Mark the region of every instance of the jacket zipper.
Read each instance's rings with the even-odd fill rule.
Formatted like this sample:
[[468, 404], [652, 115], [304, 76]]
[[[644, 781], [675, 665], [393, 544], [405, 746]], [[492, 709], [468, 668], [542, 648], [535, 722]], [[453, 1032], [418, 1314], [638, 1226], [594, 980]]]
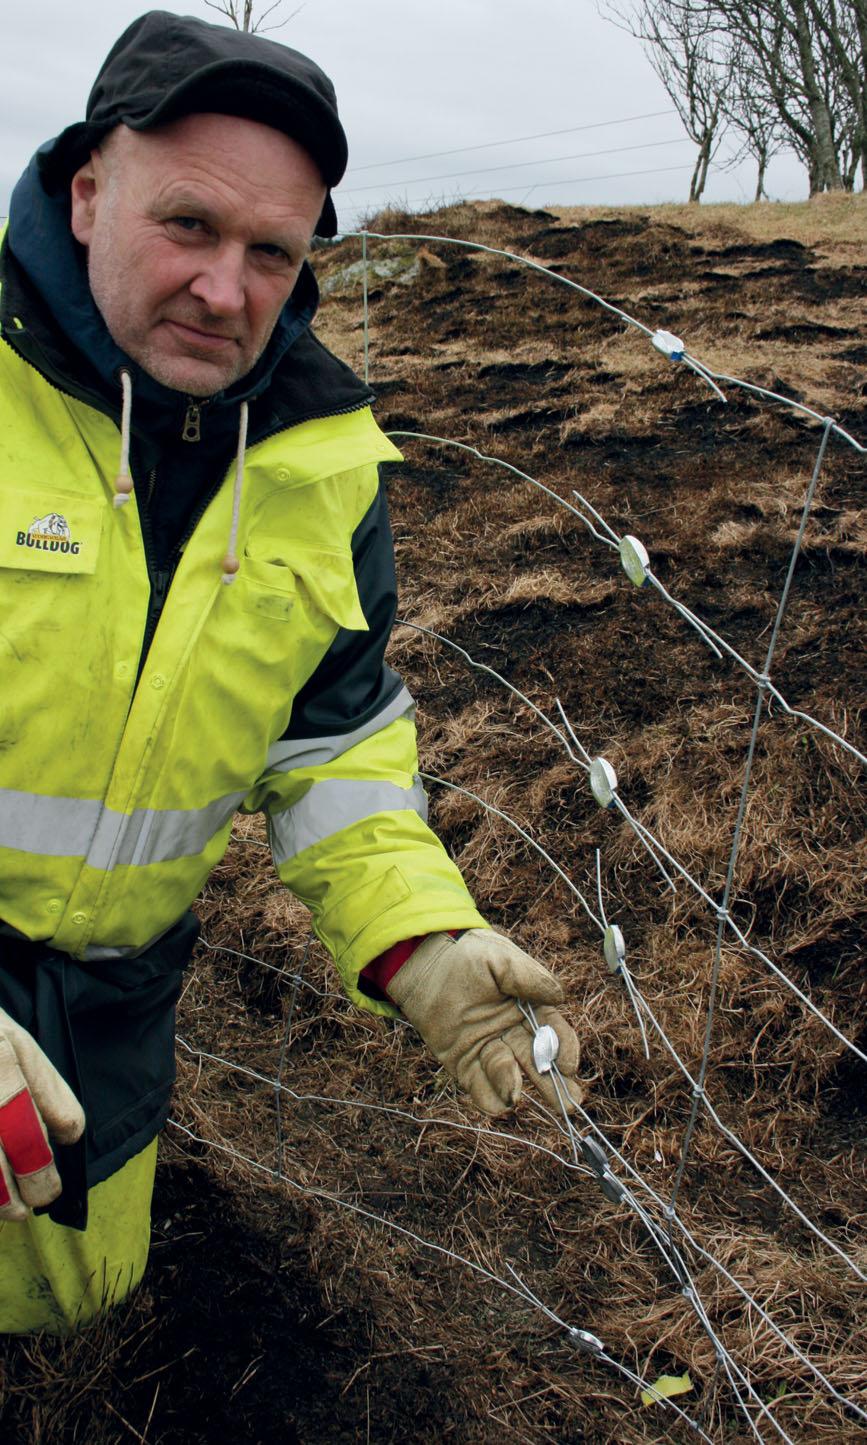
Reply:
[[187, 443], [197, 443], [201, 441], [201, 426], [202, 408], [208, 405], [208, 398], [200, 402], [192, 397], [188, 397], [186, 410], [182, 427], [181, 440]]
[[154, 563], [153, 540], [149, 511], [149, 504], [152, 498], [156, 479], [156, 467], [149, 472], [146, 498], [138, 506], [140, 528], [150, 587], [148, 606], [133, 695], [137, 688], [157, 625], [166, 600], [171, 574], [166, 568], [157, 568]]
[[[151, 590], [136, 679], [137, 688], [169, 592], [170, 586], [186, 546], [210, 503], [221, 489], [228, 477], [227, 471], [212, 487], [201, 501], [189, 520], [183, 535], [170, 554], [164, 567], [158, 568], [154, 565], [153, 540], [149, 515], [146, 507], [140, 507], [139, 512], [143, 544]], [[155, 480], [155, 468], [150, 477]], [[153, 480], [150, 489], [151, 495], [153, 490]]]

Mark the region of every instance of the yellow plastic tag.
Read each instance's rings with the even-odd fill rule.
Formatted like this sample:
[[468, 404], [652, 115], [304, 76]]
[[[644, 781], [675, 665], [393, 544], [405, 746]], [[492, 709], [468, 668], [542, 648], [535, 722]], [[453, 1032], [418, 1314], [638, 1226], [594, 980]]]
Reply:
[[666, 1399], [683, 1394], [692, 1390], [693, 1386], [689, 1373], [685, 1372], [682, 1376], [663, 1375], [654, 1382], [652, 1388], [653, 1394], [650, 1389], [642, 1390], [641, 1397], [642, 1404], [646, 1406], [659, 1402], [659, 1398]]

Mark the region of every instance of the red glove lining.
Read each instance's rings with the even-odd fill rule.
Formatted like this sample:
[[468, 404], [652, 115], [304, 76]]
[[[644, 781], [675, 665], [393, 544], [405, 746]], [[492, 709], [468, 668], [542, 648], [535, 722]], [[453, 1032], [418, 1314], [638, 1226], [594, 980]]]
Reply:
[[[430, 934], [415, 936], [397, 943], [369, 962], [361, 972], [361, 976], [387, 997], [387, 986], [414, 951]], [[448, 931], [452, 937], [456, 937], [465, 930], [455, 929]]]
[[375, 985], [384, 995], [388, 984], [417, 947], [429, 935], [418, 935], [397, 943], [367, 964], [362, 971], [362, 976], [369, 982]]
[[19, 1177], [25, 1177], [51, 1164], [54, 1156], [41, 1128], [38, 1115], [31, 1095], [26, 1087], [0, 1108], [0, 1140], [13, 1173]]

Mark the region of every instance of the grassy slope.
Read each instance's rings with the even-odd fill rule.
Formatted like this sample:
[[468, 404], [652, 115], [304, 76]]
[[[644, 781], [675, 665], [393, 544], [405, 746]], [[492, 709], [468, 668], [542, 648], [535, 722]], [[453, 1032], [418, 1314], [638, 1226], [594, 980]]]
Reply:
[[[466, 1271], [331, 1206], [264, 1183], [253, 1169], [169, 1135], [160, 1174], [154, 1255], [146, 1290], [93, 1341], [5, 1350], [8, 1428], [32, 1440], [210, 1441], [229, 1430], [246, 1440], [650, 1441], [663, 1438], [665, 1416], [642, 1408], [623, 1379], [576, 1356], [560, 1330]], [[666, 583], [758, 661], [775, 608], [816, 446], [815, 429], [733, 396], [724, 412], [698, 385], [597, 309], [507, 263], [431, 243], [416, 279], [372, 288], [371, 367], [385, 425], [466, 440], [542, 478], [567, 500], [577, 485], [617, 528], [643, 536]], [[751, 714], [751, 689], [622, 576], [565, 511], [512, 477], [442, 449], [410, 441], [391, 490], [405, 616], [447, 634], [551, 712], [559, 695], [584, 743], [615, 762], [626, 799], [712, 890], [722, 887]], [[690, 1368], [696, 1389], [685, 1399], [715, 1439], [751, 1439], [715, 1375], [712, 1350], [629, 1214], [605, 1203], [593, 1181], [507, 1139], [307, 1100], [284, 1109], [285, 1172], [307, 1186], [335, 1191], [505, 1274], [510, 1264], [569, 1321], [600, 1334], [611, 1354], [649, 1377]], [[683, 334], [698, 355], [770, 385], [787, 385], [865, 434], [865, 198], [854, 196], [801, 205], [522, 212], [492, 202], [420, 218], [384, 217], [377, 229], [434, 231], [534, 255], [656, 324]], [[690, 1066], [700, 1057], [714, 927], [683, 889], [672, 901], [629, 832], [591, 806], [583, 782], [527, 712], [441, 646], [406, 630], [395, 634], [393, 655], [419, 699], [423, 765], [510, 810], [592, 894], [594, 848], [601, 847], [608, 912], [622, 921], [640, 986]], [[858, 1029], [863, 1007], [864, 834], [859, 771], [801, 729], [778, 718], [764, 725], [738, 878], [739, 906], [757, 941], [848, 1030]], [[525, 844], [466, 799], [434, 789], [434, 819], [490, 917], [557, 967], [582, 1037], [590, 1114], [664, 1194], [675, 1172], [690, 1097], [658, 1045], [647, 1062], [629, 1001], [607, 980], [594, 930]], [[864, 1097], [845, 1052], [754, 962], [726, 948], [709, 1088], [722, 1114], [836, 1240], [862, 1251], [864, 1161], [856, 1113]], [[298, 1093], [405, 1106], [427, 1121], [478, 1122], [405, 1031], [385, 1029], [333, 998], [334, 974], [314, 948], [298, 1000], [286, 1041], [289, 983], [232, 955], [202, 951], [185, 997], [181, 1027], [192, 1043], [287, 1080]], [[844, 1390], [857, 1385], [863, 1351], [853, 1283], [714, 1129], [701, 1129], [685, 1183], [682, 1211], [699, 1240], [764, 1300]], [[774, 675], [795, 703], [857, 733], [865, 694], [862, 615], [867, 512], [863, 460], [835, 447], [821, 483]], [[246, 822], [201, 905], [206, 937], [282, 968], [300, 964], [306, 921], [269, 875], [257, 822]], [[716, 1325], [795, 1440], [856, 1440], [856, 1430], [698, 1256], [695, 1276]], [[273, 1167], [276, 1160], [272, 1090], [181, 1054], [178, 1113], [191, 1129]], [[323, 313], [320, 335], [360, 366], [359, 288], [338, 281]], [[528, 1106], [506, 1127], [549, 1149], [558, 1133]], [[318, 257], [319, 274], [332, 277], [359, 252], [351, 241]], [[412, 246], [384, 242], [377, 253], [411, 257]]]

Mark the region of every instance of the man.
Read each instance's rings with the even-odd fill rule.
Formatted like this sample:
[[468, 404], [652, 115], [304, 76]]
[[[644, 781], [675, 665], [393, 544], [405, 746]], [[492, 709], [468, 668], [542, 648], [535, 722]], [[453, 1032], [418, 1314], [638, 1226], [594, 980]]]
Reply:
[[227, 845], [234, 811], [265, 811], [278, 875], [307, 905], [353, 999], [378, 1014], [402, 1012], [481, 1108], [495, 1114], [515, 1105], [526, 1073], [555, 1106], [559, 1093], [533, 1066], [532, 1037], [515, 999], [529, 1000], [558, 1034], [561, 1073], [575, 1077], [578, 1041], [554, 1008], [563, 994], [549, 972], [484, 923], [453, 864], [428, 828], [416, 757], [412, 699], [382, 658], [395, 610], [393, 559], [380, 466], [400, 456], [373, 423], [368, 389], [309, 332], [318, 292], [305, 258], [313, 236], [337, 233], [331, 190], [346, 169], [346, 143], [330, 81], [309, 59], [273, 41], [155, 11], [134, 22], [108, 54], [87, 104], [87, 118], [41, 148], [15, 190], [0, 259], [0, 696], [0, 1330], [67, 1329], [123, 1296], [141, 1277], [147, 1254], [156, 1136], [166, 1117], [173, 1076], [174, 1004], [197, 931], [190, 906]]

